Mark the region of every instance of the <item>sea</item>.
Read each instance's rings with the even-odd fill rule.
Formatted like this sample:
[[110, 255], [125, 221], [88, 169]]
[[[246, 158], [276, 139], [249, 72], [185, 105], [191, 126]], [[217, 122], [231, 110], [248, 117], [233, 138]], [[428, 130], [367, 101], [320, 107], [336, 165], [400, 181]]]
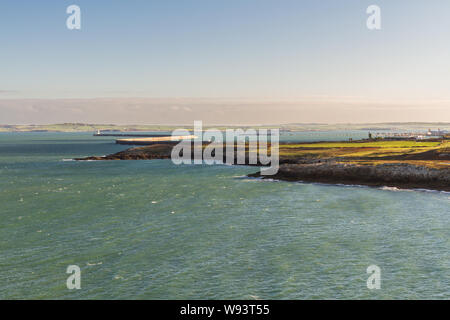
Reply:
[[[175, 165], [169, 160], [129, 161], [72, 161], [74, 157], [99, 156], [125, 150], [127, 146], [114, 144], [114, 137], [94, 137], [92, 133], [0, 133], [0, 299], [450, 299], [450, 193], [435, 191], [293, 182], [248, 178], [247, 174], [258, 172], [258, 167], [217, 165]], [[366, 137], [366, 131], [334, 132], [283, 133], [280, 141], [323, 141], [356, 139]], [[67, 284], [71, 275], [69, 266], [79, 266], [80, 289], [70, 289]], [[373, 280], [373, 270], [377, 270], [379, 289], [369, 285]]]

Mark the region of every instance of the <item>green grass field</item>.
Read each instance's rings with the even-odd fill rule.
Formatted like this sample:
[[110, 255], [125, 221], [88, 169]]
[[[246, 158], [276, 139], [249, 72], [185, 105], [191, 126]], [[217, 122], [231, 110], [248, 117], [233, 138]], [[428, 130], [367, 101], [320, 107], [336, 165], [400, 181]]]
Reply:
[[423, 148], [437, 147], [441, 145], [441, 142], [415, 141], [387, 141], [384, 140], [380, 141], [358, 142], [330, 142], [295, 144], [283, 145], [283, 148], [412, 148], [425, 147]]
[[[415, 163], [419, 165], [424, 165], [437, 168], [448, 167], [450, 163], [447, 156], [450, 152], [450, 140], [436, 141], [391, 141], [386, 140], [382, 141], [333, 142], [292, 144], [280, 144], [280, 157], [287, 159], [328, 159], [337, 158], [344, 162], [348, 162], [364, 164], [377, 164], [393, 162]], [[416, 156], [417, 160], [408, 160], [412, 156]], [[441, 160], [440, 155], [444, 155]]]

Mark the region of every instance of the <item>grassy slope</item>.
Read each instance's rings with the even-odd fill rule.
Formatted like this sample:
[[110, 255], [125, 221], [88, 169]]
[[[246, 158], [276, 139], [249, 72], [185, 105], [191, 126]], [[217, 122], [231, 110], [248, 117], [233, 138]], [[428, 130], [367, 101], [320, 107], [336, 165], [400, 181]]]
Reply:
[[[299, 144], [280, 144], [280, 157], [290, 159], [306, 158], [317, 159], [326, 159], [337, 158], [341, 161], [354, 163], [375, 165], [385, 163], [407, 163], [421, 165], [436, 168], [449, 168], [450, 164], [449, 160], [432, 159], [432, 155], [446, 154], [450, 152], [450, 140], [438, 142], [418, 141], [392, 141], [354, 142], [313, 143]], [[410, 160], [404, 157], [415, 155], [427, 154], [431, 154], [430, 159]]]

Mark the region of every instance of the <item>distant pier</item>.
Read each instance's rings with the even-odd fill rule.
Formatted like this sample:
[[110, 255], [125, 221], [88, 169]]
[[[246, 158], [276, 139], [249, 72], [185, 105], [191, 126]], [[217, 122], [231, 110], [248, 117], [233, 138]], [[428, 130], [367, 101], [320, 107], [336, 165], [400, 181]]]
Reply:
[[175, 142], [188, 139], [187, 140], [195, 139], [198, 137], [194, 135], [186, 135], [184, 136], [164, 136], [148, 137], [144, 138], [126, 139], [118, 139], [116, 140], [116, 144], [128, 145], [145, 145], [158, 144], [170, 142]]
[[197, 138], [197, 136], [193, 135], [169, 136], [161, 134], [149, 134], [129, 133], [131, 134], [125, 133], [104, 133], [99, 130], [92, 135], [96, 136], [96, 137], [100, 136], [115, 137], [132, 137], [134, 138], [117, 139], [115, 144], [130, 145], [145, 145], [158, 144], [170, 142], [176, 142], [187, 139], [191, 140]]
[[94, 133], [93, 136], [100, 136], [119, 137], [160, 137], [164, 136], [160, 134], [146, 134], [140, 133], [142, 134], [136, 133], [125, 134], [123, 133], [108, 133], [96, 132], [98, 133]]

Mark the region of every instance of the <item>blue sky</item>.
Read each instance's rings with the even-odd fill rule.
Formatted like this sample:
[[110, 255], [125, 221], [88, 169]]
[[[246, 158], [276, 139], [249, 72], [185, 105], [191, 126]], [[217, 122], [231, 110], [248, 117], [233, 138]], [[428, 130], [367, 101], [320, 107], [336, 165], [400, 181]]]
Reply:
[[[241, 98], [276, 101], [289, 101], [323, 99], [334, 101], [349, 100], [370, 103], [406, 104], [410, 101], [432, 101], [440, 104], [440, 108], [449, 107], [450, 93], [448, 86], [450, 78], [450, 2], [446, 0], [423, 1], [411, 0], [340, 0], [233, 0], [85, 1], [38, 1], [0, 1], [0, 99], [129, 97], [202, 98]], [[380, 5], [382, 17], [382, 30], [372, 31], [366, 28], [366, 8], [372, 4]], [[66, 7], [73, 3], [81, 7], [82, 29], [71, 31], [66, 28]], [[424, 104], [414, 108], [426, 108]]]

